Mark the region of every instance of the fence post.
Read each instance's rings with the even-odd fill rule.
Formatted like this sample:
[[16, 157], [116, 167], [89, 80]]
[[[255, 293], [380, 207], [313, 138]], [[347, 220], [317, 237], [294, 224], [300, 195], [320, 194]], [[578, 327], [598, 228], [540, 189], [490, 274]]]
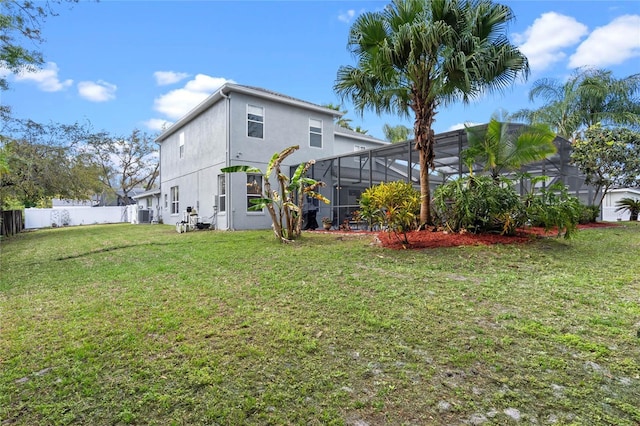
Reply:
[[21, 232], [24, 228], [23, 218], [21, 210], [11, 210], [9, 211], [1, 211], [0, 220], [0, 235], [11, 236]]

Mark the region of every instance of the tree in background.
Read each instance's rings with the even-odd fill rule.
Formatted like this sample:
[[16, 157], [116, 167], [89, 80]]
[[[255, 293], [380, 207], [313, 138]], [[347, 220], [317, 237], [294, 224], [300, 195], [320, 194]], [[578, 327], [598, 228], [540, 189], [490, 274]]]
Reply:
[[513, 119], [523, 119], [530, 123], [546, 123], [559, 135], [572, 142], [578, 139], [580, 132], [600, 122], [605, 125], [640, 126], [640, 104], [637, 97], [640, 92], [640, 74], [635, 74], [625, 78], [619, 79], [614, 78], [611, 71], [596, 69], [580, 69], [575, 71], [569, 79], [563, 82], [553, 79], [542, 79], [535, 81], [529, 93], [530, 102], [540, 99], [546, 102], [543, 106], [534, 110], [526, 109], [520, 110], [513, 114]]
[[79, 124], [67, 125], [54, 124], [42, 125], [29, 120], [12, 120], [13, 128], [9, 136], [0, 136], [0, 151], [4, 157], [4, 170], [0, 175], [0, 202], [2, 208], [20, 206], [29, 207], [49, 205], [51, 198], [88, 199], [103, 188], [99, 178], [100, 171], [92, 156], [81, 150], [89, 136], [87, 127]]
[[469, 147], [460, 154], [472, 172], [474, 162], [482, 164], [485, 171], [489, 171], [492, 178], [497, 182], [500, 175], [505, 171], [516, 171], [526, 164], [542, 160], [555, 153], [557, 149], [553, 142], [556, 136], [545, 124], [535, 124], [528, 126], [522, 126], [516, 129], [507, 121], [501, 121], [494, 115], [487, 126], [466, 127], [467, 138]]
[[[65, 0], [36, 2], [28, 0], [1, 0], [2, 7], [0, 11], [0, 62], [4, 68], [14, 73], [33, 71], [43, 64], [44, 60], [42, 54], [38, 50], [30, 49], [24, 46], [34, 46], [43, 43], [41, 27], [47, 17], [55, 14], [50, 4], [65, 1], [75, 3], [79, 0]], [[6, 105], [0, 105], [0, 118], [6, 119], [11, 109]], [[0, 73], [0, 91], [7, 90], [8, 84], [6, 76]]]
[[429, 169], [435, 168], [435, 134], [432, 128], [438, 107], [457, 101], [465, 102], [491, 91], [507, 87], [520, 75], [527, 77], [529, 70], [527, 58], [506, 38], [505, 27], [514, 17], [511, 8], [485, 0], [471, 1], [455, 0], [396, 0], [380, 11], [365, 13], [357, 18], [350, 30], [347, 48], [358, 58], [357, 66], [343, 66], [339, 68], [334, 88], [339, 95], [350, 98], [358, 111], [369, 108], [378, 113], [388, 112], [408, 116], [411, 110], [414, 116], [415, 149], [419, 152], [421, 197], [420, 220], [421, 226], [432, 222], [430, 207], [431, 195], [429, 181]]
[[330, 103], [322, 106], [342, 113], [343, 116], [335, 120], [335, 124], [341, 127], [363, 134], [367, 134], [368, 130], [363, 129], [359, 126], [353, 127], [351, 125], [352, 120], [344, 117], [349, 112], [346, 110], [342, 110], [342, 105], [337, 105]]
[[590, 185], [594, 185], [596, 190], [591, 204], [600, 206], [605, 195], [611, 187], [633, 187], [640, 186], [640, 133], [624, 128], [606, 128], [598, 124], [587, 129], [584, 133], [584, 137], [575, 141], [572, 147], [571, 160], [586, 177], [585, 182]]
[[159, 167], [158, 150], [153, 137], [135, 128], [129, 137], [114, 137], [105, 132], [92, 135], [89, 141], [87, 152], [94, 156], [101, 170], [101, 178], [105, 187], [109, 188], [111, 193], [120, 192], [124, 200], [128, 200], [130, 192], [137, 187], [146, 190], [152, 189], [158, 176]]
[[405, 126], [401, 125], [392, 126], [388, 124], [385, 124], [382, 129], [386, 140], [393, 143], [402, 142], [410, 139], [413, 137], [413, 133], [411, 129]]

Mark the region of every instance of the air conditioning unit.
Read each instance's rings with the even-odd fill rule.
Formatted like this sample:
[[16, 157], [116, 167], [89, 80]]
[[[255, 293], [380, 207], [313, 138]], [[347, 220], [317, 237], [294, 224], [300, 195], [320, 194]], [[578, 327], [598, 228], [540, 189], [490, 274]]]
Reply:
[[138, 223], [150, 223], [151, 219], [151, 211], [147, 209], [143, 210], [139, 210], [138, 213]]

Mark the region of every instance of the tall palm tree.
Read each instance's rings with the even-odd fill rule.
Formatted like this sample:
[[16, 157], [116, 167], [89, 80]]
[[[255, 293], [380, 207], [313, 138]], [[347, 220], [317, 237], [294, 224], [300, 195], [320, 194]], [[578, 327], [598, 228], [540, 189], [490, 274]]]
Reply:
[[514, 171], [519, 169], [522, 165], [542, 160], [555, 153], [557, 149], [553, 142], [556, 135], [545, 125], [540, 124], [523, 127], [514, 131], [509, 122], [499, 121], [494, 115], [487, 126], [466, 127], [467, 137], [469, 147], [461, 154], [471, 169], [471, 163], [476, 162], [482, 163], [485, 169], [489, 172], [496, 182], [503, 171]]
[[435, 169], [435, 135], [432, 127], [439, 107], [460, 100], [466, 103], [482, 94], [507, 87], [520, 75], [528, 77], [529, 69], [527, 58], [508, 41], [504, 28], [514, 17], [511, 8], [485, 0], [394, 0], [384, 10], [361, 14], [350, 29], [348, 48], [357, 58], [357, 66], [343, 66], [339, 68], [334, 90], [343, 97], [349, 97], [357, 110], [373, 109], [378, 114], [388, 112], [406, 116], [413, 111], [414, 121], [415, 149], [419, 152], [421, 197], [420, 225], [431, 223], [429, 169]]
[[577, 69], [567, 81], [563, 82], [553, 79], [540, 79], [534, 82], [529, 93], [530, 102], [541, 98], [546, 104], [537, 109], [522, 109], [513, 114], [514, 119], [524, 119], [530, 123], [546, 123], [561, 136], [572, 141], [576, 140], [580, 132], [598, 123], [634, 126], [640, 125], [640, 103], [636, 100], [640, 90], [640, 73], [621, 79], [613, 78], [611, 71], [588, 69]]

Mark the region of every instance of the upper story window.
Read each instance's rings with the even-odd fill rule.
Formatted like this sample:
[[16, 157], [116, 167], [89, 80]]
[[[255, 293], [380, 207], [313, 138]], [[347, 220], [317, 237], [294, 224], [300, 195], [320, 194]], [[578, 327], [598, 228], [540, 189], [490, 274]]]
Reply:
[[179, 135], [179, 157], [180, 159], [184, 158], [185, 144], [185, 137], [184, 132], [181, 132]]
[[309, 122], [309, 128], [310, 134], [309, 145], [312, 147], [322, 148], [322, 120], [310, 119]]
[[247, 105], [247, 136], [257, 138], [264, 139], [264, 108], [251, 105]]

